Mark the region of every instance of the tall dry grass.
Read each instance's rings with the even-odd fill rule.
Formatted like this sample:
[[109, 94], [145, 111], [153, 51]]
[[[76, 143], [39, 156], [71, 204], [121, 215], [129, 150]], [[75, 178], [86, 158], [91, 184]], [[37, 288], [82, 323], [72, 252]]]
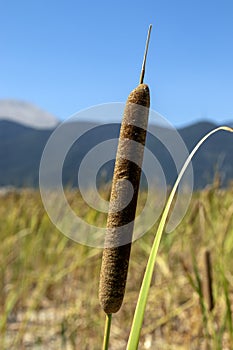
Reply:
[[[0, 349], [85, 349], [96, 350], [101, 348], [104, 320], [98, 300], [98, 285], [102, 251], [80, 245], [67, 239], [52, 225], [43, 208], [38, 191], [23, 191], [19, 193], [11, 193], [0, 197], [0, 235], [1, 239], [0, 252]], [[232, 263], [233, 245], [233, 185], [226, 189], [220, 189], [216, 186], [194, 194], [188, 213], [176, 231], [163, 237], [151, 288], [139, 349], [205, 349], [208, 343], [209, 349], [233, 349], [232, 309], [233, 301], [233, 267]], [[132, 245], [128, 283], [123, 307], [115, 316], [112, 324], [111, 349], [125, 349], [141, 282], [154, 234], [155, 228]], [[202, 290], [202, 280], [205, 269], [203, 253], [207, 248], [211, 253], [213, 285], [214, 309], [209, 312]], [[87, 221], [105, 225], [106, 218], [102, 214], [98, 214], [84, 206], [78, 194], [70, 192], [68, 196], [74, 210], [86, 217]]]

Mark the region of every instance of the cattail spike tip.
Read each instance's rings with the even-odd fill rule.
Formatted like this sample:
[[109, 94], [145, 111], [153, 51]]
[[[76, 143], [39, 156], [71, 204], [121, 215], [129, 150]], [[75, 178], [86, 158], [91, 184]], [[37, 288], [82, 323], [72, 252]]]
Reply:
[[146, 65], [146, 61], [148, 49], [150, 37], [151, 29], [152, 29], [152, 25], [150, 24], [148, 31], [148, 33], [147, 37], [145, 50], [142, 66], [140, 78], [139, 83], [142, 84], [144, 80], [145, 70]]

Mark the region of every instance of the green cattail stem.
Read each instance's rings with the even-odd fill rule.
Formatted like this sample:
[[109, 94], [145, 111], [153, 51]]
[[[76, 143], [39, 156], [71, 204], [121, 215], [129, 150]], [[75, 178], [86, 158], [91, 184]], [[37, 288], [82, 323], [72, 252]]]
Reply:
[[104, 335], [103, 343], [103, 347], [102, 349], [104, 350], [108, 350], [110, 334], [111, 325], [112, 315], [110, 314], [106, 314], [105, 328]]

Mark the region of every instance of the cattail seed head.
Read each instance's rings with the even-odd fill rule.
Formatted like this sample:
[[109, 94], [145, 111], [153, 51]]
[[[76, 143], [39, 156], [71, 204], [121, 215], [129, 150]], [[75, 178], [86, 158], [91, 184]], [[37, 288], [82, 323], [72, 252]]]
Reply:
[[[148, 119], [150, 103], [150, 95], [148, 86], [145, 84], [139, 84], [139, 86], [130, 93], [126, 105], [122, 122], [116, 159], [110, 201], [110, 208], [107, 223], [107, 229], [100, 276], [99, 297], [101, 305], [106, 314], [111, 314], [116, 312], [120, 309], [124, 295], [128, 269], [135, 216], [141, 171]], [[125, 200], [128, 196], [126, 183], [125, 179], [132, 184], [132, 191], [129, 203], [124, 206]]]

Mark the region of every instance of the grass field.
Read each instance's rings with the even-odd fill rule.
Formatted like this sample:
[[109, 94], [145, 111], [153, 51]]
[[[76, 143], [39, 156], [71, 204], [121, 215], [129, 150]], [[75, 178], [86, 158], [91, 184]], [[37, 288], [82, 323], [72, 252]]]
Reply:
[[[98, 298], [98, 287], [102, 250], [80, 245], [66, 238], [53, 226], [43, 208], [39, 192], [23, 190], [25, 191], [9, 193], [0, 197], [0, 235], [1, 239], [0, 250], [0, 349], [12, 350], [31, 349], [66, 350], [70, 349], [101, 350], [105, 316], [99, 305]], [[224, 190], [215, 186], [194, 194], [188, 213], [174, 232], [163, 236], [152, 284], [139, 349], [233, 349], [233, 325], [232, 318], [233, 296], [233, 185]], [[113, 316], [110, 350], [125, 350], [142, 278], [156, 229], [154, 228], [133, 245], [126, 293], [122, 309]], [[211, 252], [213, 283], [214, 309], [209, 312], [202, 286], [204, 278], [205, 265], [204, 253], [207, 248]], [[84, 211], [82, 215], [90, 222], [104, 222], [105, 218], [89, 210]], [[79, 213], [83, 208], [76, 192], [69, 194], [72, 204]]]

